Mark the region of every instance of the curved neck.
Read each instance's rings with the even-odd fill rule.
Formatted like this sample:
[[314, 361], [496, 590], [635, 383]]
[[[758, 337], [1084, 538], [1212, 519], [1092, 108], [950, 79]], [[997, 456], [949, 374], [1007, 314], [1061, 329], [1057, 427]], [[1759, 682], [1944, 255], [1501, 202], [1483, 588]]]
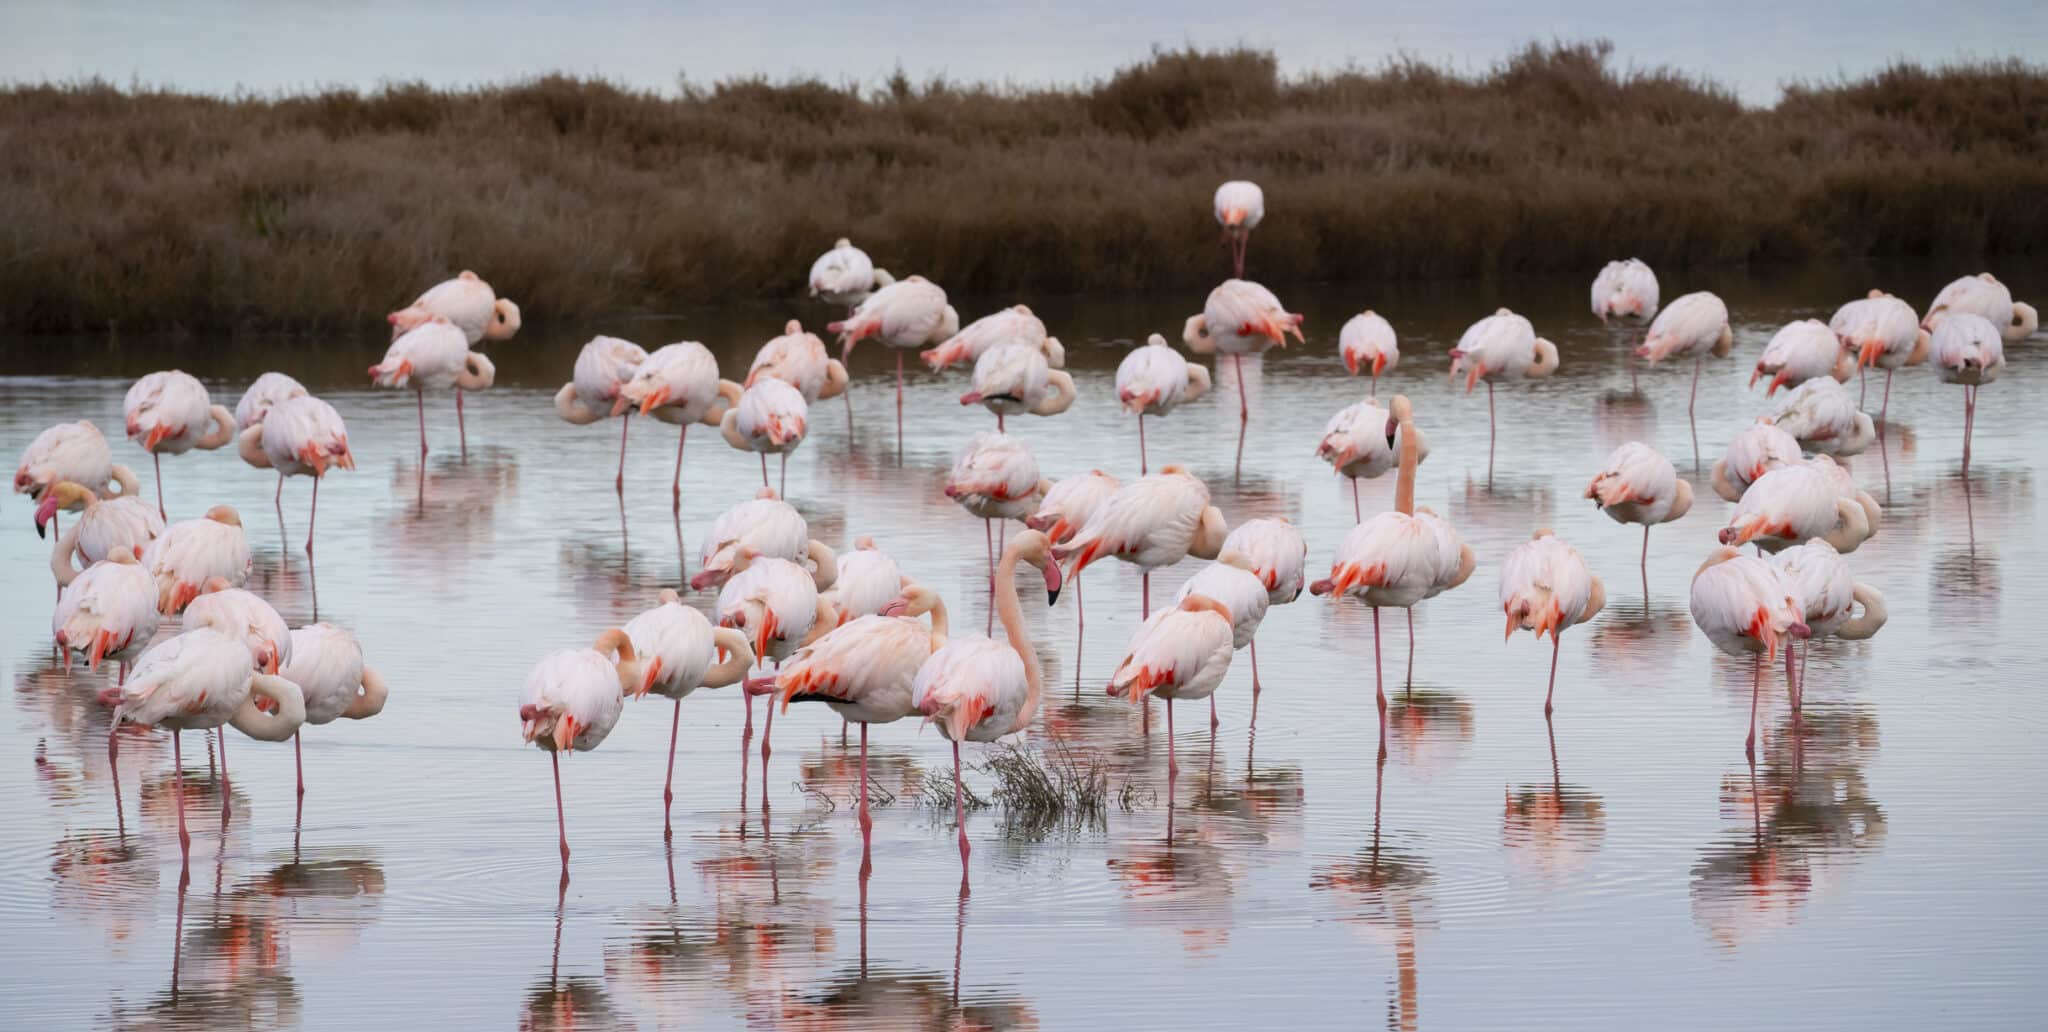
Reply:
[[1025, 632], [1023, 616], [1015, 588], [1015, 570], [1020, 558], [1016, 548], [1006, 548], [996, 572], [994, 587], [998, 618], [1002, 624], [1010, 647], [1018, 653], [1024, 665], [1027, 681], [1027, 696], [1012, 732], [1026, 730], [1035, 718], [1041, 695], [1041, 672], [1033, 644]]
[[[289, 739], [305, 721], [303, 695], [296, 684], [281, 677], [267, 674], [256, 674], [249, 682], [250, 693], [228, 722], [248, 737], [263, 741], [281, 742]], [[259, 697], [269, 699], [278, 705], [275, 713], [265, 713], [256, 705]]]
[[131, 470], [125, 466], [117, 464], [112, 467], [112, 480], [119, 490], [108, 493], [108, 497], [122, 497], [133, 495], [139, 488], [139, 480]]
[[384, 706], [388, 693], [387, 686], [380, 672], [365, 665], [362, 675], [362, 694], [355, 697], [341, 715], [345, 719], [364, 719], [380, 713]]
[[213, 405], [207, 410], [212, 429], [196, 443], [196, 447], [205, 450], [216, 450], [228, 443], [235, 435], [236, 426], [232, 413], [222, 405]]
[[73, 582], [81, 571], [74, 565], [73, 557], [82, 520], [76, 521], [55, 540], [50, 560], [50, 566], [59, 587], [67, 586]]
[[258, 469], [271, 468], [271, 463], [261, 444], [262, 424], [256, 423], [242, 429], [238, 436], [238, 454], [245, 462]]
[[715, 646], [727, 652], [727, 659], [711, 666], [705, 674], [701, 687], [717, 688], [733, 684], [742, 680], [755, 661], [754, 653], [744, 634], [733, 628], [720, 627], [713, 630], [713, 639]]
[[943, 599], [934, 599], [929, 613], [930, 621], [930, 630], [929, 635], [931, 652], [936, 653], [945, 646], [949, 636], [949, 618]]
[[1411, 516], [1414, 512], [1414, 484], [1417, 466], [1419, 462], [1419, 447], [1413, 422], [1404, 418], [1399, 424], [1400, 452], [1395, 507], [1397, 511]]
[[836, 583], [837, 577], [836, 553], [828, 546], [812, 538], [806, 546], [806, 556], [814, 563], [813, 578], [814, 582], [820, 591], [828, 589]]

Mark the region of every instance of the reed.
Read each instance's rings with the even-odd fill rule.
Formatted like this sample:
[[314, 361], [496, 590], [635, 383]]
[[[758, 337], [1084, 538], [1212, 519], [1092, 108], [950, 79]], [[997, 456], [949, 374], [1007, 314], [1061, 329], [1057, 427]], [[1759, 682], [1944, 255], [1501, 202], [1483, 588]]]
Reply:
[[1616, 70], [1609, 43], [1533, 45], [1488, 71], [1466, 77], [1411, 60], [1290, 79], [1262, 51], [1167, 51], [1081, 88], [1027, 89], [893, 78], [874, 90], [815, 81], [685, 84], [673, 97], [559, 76], [453, 92], [401, 84], [374, 91], [218, 98], [87, 82], [0, 89], [0, 327], [12, 331], [247, 327], [317, 329], [367, 325], [455, 269], [474, 268], [522, 304], [529, 321], [614, 317], [729, 299], [799, 297], [810, 259], [846, 234], [899, 274], [920, 271], [956, 292], [1009, 296], [1048, 292], [1207, 288], [1224, 274], [1209, 195], [1223, 178], [1250, 177], [1267, 187], [1270, 214], [1251, 242], [1251, 269], [1269, 284], [1595, 270], [1607, 258], [1635, 254], [1660, 266], [1902, 254], [1969, 255], [2026, 251], [2048, 236], [2048, 72], [2016, 61], [1927, 69], [1902, 64], [1862, 80], [1793, 85], [1772, 108], [1747, 108], [1715, 84], [1663, 70]]

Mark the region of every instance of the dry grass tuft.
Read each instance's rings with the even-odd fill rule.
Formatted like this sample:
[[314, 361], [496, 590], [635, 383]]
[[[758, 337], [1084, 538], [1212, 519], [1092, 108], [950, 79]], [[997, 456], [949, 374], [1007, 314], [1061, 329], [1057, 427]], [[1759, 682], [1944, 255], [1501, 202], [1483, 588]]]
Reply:
[[[998, 742], [982, 762], [968, 767], [994, 781], [989, 796], [978, 795], [972, 784], [962, 782], [966, 807], [971, 810], [995, 808], [999, 811], [1004, 835], [1038, 838], [1055, 831], [1102, 830], [1112, 808], [1128, 813], [1148, 801], [1142, 790], [1127, 780], [1113, 787], [1110, 771], [1097, 756], [1080, 754], [1056, 736], [1042, 749], [1015, 742]], [[919, 796], [924, 805], [941, 811], [954, 807], [954, 789], [951, 769], [927, 771]]]

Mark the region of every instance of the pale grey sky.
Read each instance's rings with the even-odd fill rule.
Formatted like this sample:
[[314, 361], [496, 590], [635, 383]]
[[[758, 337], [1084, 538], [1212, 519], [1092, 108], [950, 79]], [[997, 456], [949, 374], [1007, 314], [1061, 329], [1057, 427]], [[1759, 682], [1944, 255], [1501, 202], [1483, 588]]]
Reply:
[[1041, 0], [1005, 3], [880, 0], [815, 6], [774, 1], [704, 4], [623, 0], [595, 5], [517, 0], [337, 4], [284, 0], [271, 3], [5, 0], [0, 12], [0, 78], [29, 82], [93, 77], [202, 91], [291, 91], [329, 85], [372, 86], [391, 79], [466, 86], [556, 70], [601, 76], [639, 87], [672, 91], [680, 74], [700, 83], [754, 73], [877, 83], [899, 64], [914, 75], [1028, 83], [1072, 82], [1103, 75], [1160, 45], [1246, 43], [1275, 50], [1287, 71], [1326, 69], [1354, 61], [1370, 65], [1401, 51], [1466, 70], [1480, 69], [1529, 40], [1611, 38], [1622, 65], [1669, 65], [1716, 78], [1753, 103], [1772, 103], [1782, 82], [1864, 73], [1902, 56], [1933, 64], [1968, 58], [2040, 55], [2048, 44], [2048, 4], [2035, 0], [1959, 0], [1940, 4], [1762, 0], [1669, 3], [1591, 2], [1284, 2]]

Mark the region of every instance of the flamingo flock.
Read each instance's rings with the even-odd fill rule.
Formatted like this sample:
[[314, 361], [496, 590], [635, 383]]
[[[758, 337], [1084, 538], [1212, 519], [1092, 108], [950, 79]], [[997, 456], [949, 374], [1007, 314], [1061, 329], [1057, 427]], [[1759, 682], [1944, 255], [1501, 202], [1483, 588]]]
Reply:
[[[1020, 564], [1039, 572], [1049, 608], [1072, 586], [1080, 664], [1082, 573], [1104, 558], [1139, 568], [1139, 621], [1103, 689], [1135, 707], [1164, 703], [1169, 791], [1177, 771], [1174, 702], [1215, 702], [1236, 652], [1249, 649], [1255, 723], [1261, 624], [1303, 591], [1370, 609], [1382, 751], [1387, 709], [1380, 609], [1408, 610], [1412, 669], [1414, 608], [1464, 586], [1482, 560], [1450, 520], [1417, 503], [1417, 472], [1431, 450], [1418, 406], [1404, 393], [1380, 403], [1377, 383], [1401, 368], [1393, 323], [1369, 308], [1343, 324], [1336, 349], [1347, 374], [1368, 377], [1363, 397], [1331, 416], [1315, 453], [1353, 483], [1354, 526], [1308, 570], [1312, 544], [1285, 518], [1230, 519], [1201, 478], [1180, 462], [1151, 471], [1143, 421], [1200, 401], [1215, 385], [1202, 356], [1229, 356], [1238, 395], [1238, 470], [1251, 411], [1243, 358], [1304, 341], [1303, 318], [1245, 273], [1249, 236], [1267, 215], [1259, 186], [1233, 180], [1214, 195], [1231, 272], [1181, 328], [1185, 353], [1151, 332], [1117, 366], [1116, 405], [1137, 421], [1138, 477], [1124, 480], [1098, 469], [1046, 471], [1007, 420], [1064, 414], [1081, 395], [1059, 340], [1028, 306], [1012, 305], [965, 324], [943, 288], [920, 274], [896, 279], [845, 238], [815, 261], [808, 292], [845, 312], [825, 328], [839, 338], [839, 357], [795, 319], [762, 345], [742, 379], [724, 378], [711, 348], [690, 339], [655, 347], [601, 335], [584, 344], [552, 404], [574, 426], [621, 420], [615, 492], [625, 498], [625, 454], [635, 413], [678, 427], [671, 506], [680, 514], [686, 433], [701, 424], [760, 460], [761, 488], [725, 511], [702, 535], [696, 574], [590, 644], [545, 653], [523, 681], [518, 706], [521, 740], [550, 753], [564, 884], [571, 856], [561, 754], [595, 750], [648, 693], [673, 701], [663, 794], [663, 835], [668, 838], [683, 701], [698, 691], [734, 687], [746, 710], [742, 749], [752, 740], [754, 696], [770, 697], [760, 754], [765, 778], [774, 716], [793, 703], [820, 702], [860, 730], [863, 869], [872, 842], [867, 763], [870, 725], [928, 724], [950, 743], [963, 895], [972, 861], [960, 745], [1036, 732], [1046, 680], [1016, 581]], [[122, 723], [167, 731], [177, 758], [183, 730], [207, 731], [225, 776], [225, 727], [264, 742], [294, 741], [299, 796], [307, 790], [299, 744], [304, 727], [377, 716], [389, 692], [352, 630], [324, 621], [293, 628], [247, 584], [251, 558], [238, 511], [223, 505], [173, 523], [163, 502], [161, 457], [228, 445], [251, 466], [287, 476], [313, 480], [305, 551], [310, 558], [321, 479], [357, 465], [341, 412], [283, 372], [265, 373], [229, 412], [195, 376], [169, 369], [139, 378], [124, 399], [125, 434], [152, 459], [155, 508], [91, 421], [49, 427], [24, 450], [14, 489], [34, 501], [38, 533], [53, 530], [54, 642], [66, 660], [120, 668], [102, 699]], [[1883, 290], [1777, 330], [1750, 368], [1769, 409], [1728, 443], [1709, 484], [1733, 508], [1689, 585], [1690, 615], [1710, 644], [1752, 664], [1750, 753], [1765, 668], [1783, 658], [1794, 717], [1803, 703], [1803, 654], [1817, 639], [1869, 639], [1887, 618], [1882, 595], [1854, 577], [1849, 557], [1881, 529], [1884, 511], [1842, 464], [1883, 441], [1892, 374], [1925, 361], [1964, 392], [1963, 474], [1968, 475], [1978, 389], [2003, 374], [2005, 345], [2034, 333], [2038, 315], [1987, 273], [1950, 283], [1924, 316]], [[906, 352], [917, 351], [932, 373], [966, 376], [959, 402], [994, 414], [996, 427], [964, 435], [935, 491], [984, 523], [989, 609], [986, 635], [963, 634], [911, 552], [892, 557], [868, 537], [842, 553], [815, 537], [802, 512], [785, 500], [787, 456], [807, 439], [811, 405], [848, 393], [854, 345], [870, 339], [895, 352], [897, 445], [901, 456]], [[521, 309], [466, 271], [390, 314], [391, 339], [370, 384], [415, 392], [424, 457], [426, 392], [453, 389], [464, 453], [463, 394], [491, 389], [496, 369], [479, 347], [515, 336]], [[1595, 317], [1641, 334], [1629, 352], [1651, 364], [1691, 361], [1691, 418], [1706, 359], [1733, 352], [1728, 304], [1703, 290], [1663, 303], [1650, 266], [1632, 258], [1602, 268], [1590, 293]], [[1509, 640], [1518, 629], [1553, 638], [1542, 712], [1555, 711], [1562, 632], [1600, 620], [1608, 592], [1587, 556], [1545, 527], [1500, 557], [1497, 595]], [[1584, 495], [1612, 520], [1644, 527], [1640, 566], [1647, 603], [1650, 529], [1692, 515], [1694, 485], [1647, 442], [1626, 441], [1591, 473]], [[1525, 316], [1503, 307], [1473, 322], [1449, 352], [1451, 380], [1488, 387], [1490, 477], [1495, 459], [1495, 387], [1554, 376], [1562, 354]], [[1201, 559], [1168, 605], [1152, 608], [1151, 573]], [[1395, 474], [1393, 507], [1368, 515], [1355, 482]], [[1877, 419], [1846, 383], [1875, 367], [1886, 375]], [[179, 771], [179, 841], [189, 852]], [[770, 483], [768, 455], [782, 459], [784, 479]]]

